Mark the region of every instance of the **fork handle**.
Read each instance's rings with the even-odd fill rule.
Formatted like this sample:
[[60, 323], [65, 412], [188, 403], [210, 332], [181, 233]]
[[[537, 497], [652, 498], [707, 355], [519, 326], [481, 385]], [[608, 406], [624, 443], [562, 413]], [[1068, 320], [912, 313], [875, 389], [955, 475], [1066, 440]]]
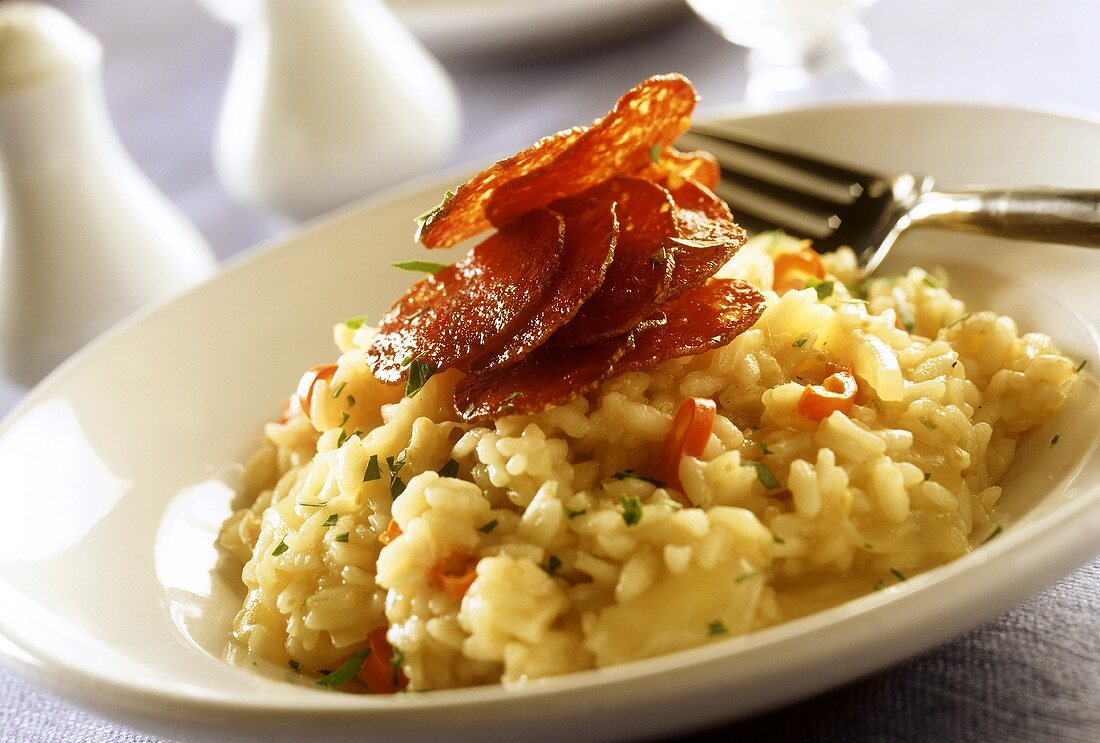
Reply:
[[1067, 190], [1044, 188], [1006, 189], [966, 188], [955, 190], [933, 190], [922, 194], [910, 215], [913, 224], [929, 225], [1016, 239], [1023, 239], [1079, 246], [1100, 247], [1100, 190]]

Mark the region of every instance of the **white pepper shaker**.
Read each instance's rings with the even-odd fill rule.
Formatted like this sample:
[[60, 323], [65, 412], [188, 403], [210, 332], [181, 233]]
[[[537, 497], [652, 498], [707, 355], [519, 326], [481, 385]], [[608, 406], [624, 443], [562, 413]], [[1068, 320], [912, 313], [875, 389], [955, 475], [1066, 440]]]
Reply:
[[199, 233], [149, 181], [125, 152], [109, 119], [102, 90], [101, 67], [102, 50], [97, 40], [57, 9], [31, 1], [0, 3], [0, 373], [23, 386], [31, 384], [92, 338], [140, 306], [210, 275], [216, 261]]
[[231, 7], [239, 14], [237, 47], [215, 137], [215, 162], [224, 186], [233, 196], [251, 205], [275, 210], [298, 219], [311, 217], [436, 167], [456, 143], [460, 119], [457, 95], [445, 70], [400, 23], [380, 0], [258, 0]]

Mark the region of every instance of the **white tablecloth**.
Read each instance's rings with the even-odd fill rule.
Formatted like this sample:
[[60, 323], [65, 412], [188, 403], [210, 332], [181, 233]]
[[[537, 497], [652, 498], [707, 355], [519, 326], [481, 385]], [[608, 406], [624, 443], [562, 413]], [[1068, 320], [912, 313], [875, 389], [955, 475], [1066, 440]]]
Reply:
[[[783, 710], [703, 734], [714, 739], [897, 740], [1100, 740], [1100, 564], [1098, 560], [986, 625], [888, 671]], [[278, 232], [286, 223], [233, 204], [217, 184], [210, 160], [212, 130], [232, 50], [232, 32], [206, 15], [197, 4], [180, 0], [73, 0], [57, 3], [104, 42], [108, 101], [123, 142], [152, 180], [192, 218], [222, 260]], [[873, 44], [894, 70], [894, 94], [899, 98], [996, 101], [1100, 114], [1100, 3], [1093, 0], [881, 0], [866, 16]], [[649, 74], [676, 71], [691, 77], [703, 96], [703, 110], [739, 102], [745, 87], [744, 52], [726, 43], [687, 14], [682, 22], [641, 37], [593, 50], [541, 61], [445, 60], [460, 88], [465, 112], [464, 135], [449, 165], [515, 149], [546, 133], [601, 115], [618, 94]], [[157, 740], [98, 719], [0, 670], [0, 741], [88, 741], [116, 743]], [[24, 391], [0, 383], [0, 413], [9, 409]]]

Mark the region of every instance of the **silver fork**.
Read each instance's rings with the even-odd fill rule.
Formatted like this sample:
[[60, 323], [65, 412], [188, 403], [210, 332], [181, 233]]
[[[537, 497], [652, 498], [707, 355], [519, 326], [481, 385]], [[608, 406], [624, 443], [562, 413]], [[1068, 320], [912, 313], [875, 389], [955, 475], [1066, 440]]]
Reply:
[[752, 233], [777, 228], [797, 236], [811, 238], [819, 251], [828, 251], [846, 245], [854, 250], [868, 273], [876, 269], [905, 230], [922, 224], [1004, 237], [1100, 248], [1100, 190], [1070, 190], [1040, 187], [935, 189], [933, 177], [909, 173], [883, 174], [860, 171], [850, 166], [830, 162], [759, 141], [696, 126], [681, 138], [677, 146], [685, 150], [702, 149], [713, 152], [721, 167], [721, 181], [716, 193], [729, 203], [736, 219]]

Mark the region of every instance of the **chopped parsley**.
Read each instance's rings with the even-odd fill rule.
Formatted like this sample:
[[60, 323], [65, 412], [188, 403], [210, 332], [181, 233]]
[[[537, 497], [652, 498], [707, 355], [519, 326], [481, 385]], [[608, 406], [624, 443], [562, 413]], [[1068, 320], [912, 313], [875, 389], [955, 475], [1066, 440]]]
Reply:
[[356, 404], [356, 400], [354, 396], [350, 395], [348, 395], [346, 399], [347, 399], [347, 405], [350, 407], [355, 405]]
[[437, 371], [436, 367], [430, 363], [419, 359], [413, 358], [409, 364], [409, 376], [406, 387], [405, 396], [409, 398], [415, 397], [421, 390], [427, 382]]
[[653, 144], [649, 149], [649, 156], [650, 160], [654, 163], [658, 163], [660, 158], [660, 153], [661, 149], [660, 144]]
[[334, 526], [337, 522], [338, 518], [338, 514], [330, 514], [327, 518], [323, 525], [323, 526], [328, 527]]
[[338, 440], [336, 444], [337, 448], [341, 447], [346, 441], [348, 437], [346, 430], [341, 430]]
[[796, 348], [801, 348], [807, 343], [809, 339], [806, 335], [795, 340], [791, 345]]
[[399, 675], [402, 671], [405, 663], [405, 657], [403, 651], [398, 648], [394, 647], [390, 663], [391, 671], [391, 682], [396, 687], [401, 685]]
[[407, 484], [399, 478], [398, 474], [405, 465], [406, 462], [407, 450], [403, 450], [395, 457], [387, 457], [386, 460], [391, 479], [390, 483], [391, 499], [394, 500], [404, 492]]
[[348, 543], [349, 539], [349, 532], [343, 532], [335, 537], [336, 542], [344, 543]]
[[785, 544], [785, 539], [781, 537], [776, 533], [772, 532], [772, 538], [774, 543], [779, 544]]
[[440, 204], [425, 211], [414, 220], [417, 227], [414, 237], [414, 242], [420, 242], [423, 230], [427, 223], [438, 213], [443, 210], [454, 197], [456, 193], [448, 189], [445, 194]]
[[378, 457], [376, 454], [371, 456], [365, 469], [363, 478], [363, 482], [367, 482], [377, 480], [381, 478], [380, 466], [379, 465]]
[[523, 395], [523, 391], [514, 391], [508, 395], [503, 399], [501, 407], [502, 411], [512, 411], [516, 406], [513, 401]]
[[344, 322], [344, 325], [350, 329], [356, 330], [364, 326], [367, 322], [367, 318], [364, 314], [356, 317], [350, 318]]
[[982, 545], [988, 542], [999, 535], [1003, 531], [1003, 527], [998, 524], [992, 532], [983, 540]]
[[667, 252], [665, 248], [661, 247], [650, 256], [650, 261], [656, 266], [662, 266], [667, 260]]
[[545, 571], [552, 576], [557, 574], [557, 571], [562, 567], [562, 561], [557, 556], [553, 554], [549, 556]]
[[757, 477], [761, 484], [766, 488], [771, 489], [780, 488], [780, 483], [772, 470], [767, 465], [762, 462], [754, 461], [742, 462], [742, 466], [754, 467], [756, 469]]
[[395, 500], [405, 491], [407, 484], [397, 476], [394, 476], [390, 484], [391, 500]]
[[965, 321], [971, 317], [971, 313], [966, 313], [959, 318], [948, 325], [943, 329], [948, 329], [953, 327]]
[[346, 380], [345, 382], [342, 382], [334, 388], [331, 394], [331, 399], [337, 399], [341, 394], [347, 384]]
[[302, 667], [301, 663], [291, 658], [288, 662], [288, 666], [295, 672], [300, 674], [302, 671]]
[[922, 277], [922, 282], [928, 286], [932, 288], [937, 289], [942, 288], [941, 282], [932, 275], [927, 274]]
[[815, 278], [811, 278], [806, 283], [804, 288], [813, 288], [817, 294], [819, 300], [823, 300], [831, 296], [834, 291], [835, 285], [832, 280], [820, 280]]
[[895, 568], [890, 568], [890, 573], [900, 581], [905, 581], [906, 577], [903, 573]]
[[392, 267], [403, 270], [430, 273], [434, 274], [449, 266], [449, 264], [435, 262], [416, 260], [391, 263]]
[[1055, 445], [1059, 442], [1060, 438], [1060, 433], [1056, 433], [1051, 440], [1050, 443], [1051, 446]]
[[454, 458], [449, 458], [448, 460], [438, 471], [439, 476], [453, 478], [457, 477], [459, 472], [459, 464]]
[[343, 411], [340, 423], [338, 425], [341, 427], [347, 423], [350, 417], [350, 415], [347, 411]]
[[873, 590], [878, 591], [882, 590], [885, 586], [884, 580], [879, 580], [874, 583]]
[[874, 550], [874, 546], [870, 543], [868, 542], [863, 543], [863, 548], [870, 551]]
[[327, 503], [321, 502], [301, 502], [297, 505], [304, 507], [311, 508], [321, 508], [326, 507]]
[[493, 531], [497, 527], [499, 523], [498, 519], [495, 518], [479, 527], [478, 528], [479, 532], [487, 534]]
[[364, 662], [371, 652], [370, 647], [364, 647], [345, 662], [338, 668], [315, 682], [317, 686], [330, 688], [342, 686], [356, 676], [361, 669]]
[[725, 246], [727, 241], [718, 239], [706, 240], [699, 240], [686, 238], [674, 237], [669, 239], [673, 242], [686, 247], [702, 249]]
[[929, 472], [925, 472], [923, 476], [926, 482], [930, 480], [933, 474]]
[[735, 583], [739, 584], [745, 581], [762, 575], [761, 571], [750, 571], [740, 575], [735, 579]]
[[659, 480], [652, 478], [636, 474], [633, 469], [627, 469], [614, 473], [613, 477], [618, 480], [633, 479], [640, 480], [651, 484], [662, 489], [666, 484]]
[[272, 550], [271, 555], [274, 556], [278, 556], [286, 552], [289, 548], [285, 541], [285, 537], [280, 540], [279, 544]]
[[1089, 360], [1085, 359], [1080, 362], [1080, 363], [1075, 369], [1076, 372], [1081, 372], [1086, 365], [1088, 361]]
[[721, 620], [716, 620], [708, 624], [708, 636], [714, 636], [724, 634], [728, 632], [728, 629]]
[[568, 519], [572, 519], [587, 513], [587, 509], [573, 509], [568, 507], [563, 504], [563, 507]]
[[627, 526], [631, 526], [635, 525], [641, 520], [643, 513], [641, 504], [638, 498], [632, 497], [622, 496], [620, 500], [623, 508], [622, 517]]
[[767, 445], [767, 444], [761, 441], [760, 445], [763, 455], [766, 456], [770, 455], [773, 453]]

